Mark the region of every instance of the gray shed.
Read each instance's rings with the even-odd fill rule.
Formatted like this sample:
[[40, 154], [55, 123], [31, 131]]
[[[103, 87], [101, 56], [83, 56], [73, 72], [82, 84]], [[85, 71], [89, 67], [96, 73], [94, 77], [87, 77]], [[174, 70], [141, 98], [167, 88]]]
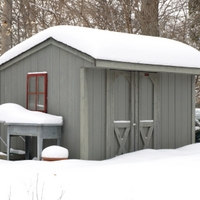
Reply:
[[[94, 160], [100, 160], [113, 157], [122, 154], [146, 148], [162, 149], [171, 148], [176, 148], [195, 142], [195, 74], [200, 74], [200, 53], [188, 45], [168, 39], [113, 32], [73, 26], [58, 26], [43, 31], [16, 46], [0, 57], [0, 104], [11, 102], [26, 107], [27, 91], [27, 75], [33, 73], [47, 72], [48, 77], [47, 92], [47, 113], [63, 116], [64, 120], [61, 145], [69, 149], [69, 157]], [[24, 145], [22, 139], [16, 138], [11, 145], [15, 148], [23, 148]], [[6, 128], [1, 124], [1, 136], [6, 140]], [[36, 147], [34, 138], [32, 138], [32, 156], [34, 156]], [[44, 147], [53, 144], [51, 141], [45, 141]], [[1, 151], [5, 150], [4, 144], [0, 144]]]

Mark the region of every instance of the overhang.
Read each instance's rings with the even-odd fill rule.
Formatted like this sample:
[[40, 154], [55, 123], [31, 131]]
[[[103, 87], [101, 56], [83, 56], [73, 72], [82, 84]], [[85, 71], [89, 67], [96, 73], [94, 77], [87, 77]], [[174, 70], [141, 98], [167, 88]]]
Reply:
[[95, 66], [99, 68], [112, 69], [118, 70], [137, 71], [154, 72], [158, 72], [175, 73], [184, 74], [199, 75], [200, 73], [200, 69], [198, 68], [191, 68], [171, 66], [157, 65], [144, 64], [134, 63], [119, 62], [103, 60], [98, 60], [97, 58]]

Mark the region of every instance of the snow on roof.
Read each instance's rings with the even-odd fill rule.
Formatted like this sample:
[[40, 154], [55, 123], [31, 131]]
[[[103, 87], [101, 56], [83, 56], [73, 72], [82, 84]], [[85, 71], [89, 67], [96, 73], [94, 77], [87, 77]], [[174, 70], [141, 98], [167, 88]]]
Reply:
[[11, 103], [7, 103], [0, 105], [0, 121], [3, 122], [7, 124], [13, 123], [30, 124], [41, 124], [45, 125], [46, 124], [51, 125], [49, 124], [58, 125], [62, 125], [63, 123], [63, 119], [61, 116], [57, 116], [40, 112], [38, 111], [32, 111], [28, 110], [17, 104]]
[[168, 39], [159, 37], [146, 36], [131, 34], [108, 31], [74, 26], [58, 26], [52, 27], [41, 32], [35, 35], [23, 42], [17, 45], [7, 52], [0, 57], [0, 65], [6, 62], [42, 42], [49, 38], [52, 38], [60, 42], [72, 47], [97, 59], [112, 61], [117, 61], [121, 62], [146, 64], [183, 67], [187, 67], [200, 68], [200, 52], [192, 47], [183, 43]]

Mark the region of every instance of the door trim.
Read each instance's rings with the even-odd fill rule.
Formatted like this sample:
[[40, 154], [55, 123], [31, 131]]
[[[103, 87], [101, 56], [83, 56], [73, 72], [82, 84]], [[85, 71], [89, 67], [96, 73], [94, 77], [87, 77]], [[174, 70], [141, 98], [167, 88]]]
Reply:
[[[135, 125], [130, 127], [130, 131], [128, 135], [130, 134], [130, 152], [135, 151], [140, 149], [139, 144], [140, 137], [141, 133], [139, 110], [139, 84], [141, 76], [144, 76], [144, 73], [135, 71], [130, 72], [113, 70], [107, 69], [106, 72], [106, 159], [110, 158], [114, 156], [112, 150], [113, 148], [112, 139], [115, 135], [114, 110], [114, 85], [115, 77], [121, 74], [127, 77], [130, 73], [129, 79], [130, 85], [130, 97], [131, 105], [130, 110], [131, 108], [130, 124]], [[149, 73], [149, 77], [153, 84], [154, 92], [154, 99], [153, 106], [154, 106], [153, 110], [154, 114], [153, 119], [153, 123], [150, 128], [150, 135], [154, 134], [153, 135], [153, 148], [159, 148], [160, 146], [159, 138], [158, 133], [159, 133], [160, 99], [160, 73]]]

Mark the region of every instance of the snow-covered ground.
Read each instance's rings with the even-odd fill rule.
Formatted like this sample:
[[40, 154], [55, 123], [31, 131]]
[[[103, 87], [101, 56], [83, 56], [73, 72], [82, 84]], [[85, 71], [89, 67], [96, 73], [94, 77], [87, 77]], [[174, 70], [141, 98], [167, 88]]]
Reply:
[[70, 159], [62, 161], [51, 162], [28, 160], [30, 161], [10, 161], [0, 160], [0, 199], [5, 200], [28, 200], [37, 199], [55, 200], [59, 199], [74, 200], [164, 200], [180, 200], [189, 199], [194, 200], [199, 199], [200, 161], [200, 144], [197, 143], [173, 150], [153, 150], [148, 149], [130, 153], [107, 160], [101, 161], [87, 161]]

